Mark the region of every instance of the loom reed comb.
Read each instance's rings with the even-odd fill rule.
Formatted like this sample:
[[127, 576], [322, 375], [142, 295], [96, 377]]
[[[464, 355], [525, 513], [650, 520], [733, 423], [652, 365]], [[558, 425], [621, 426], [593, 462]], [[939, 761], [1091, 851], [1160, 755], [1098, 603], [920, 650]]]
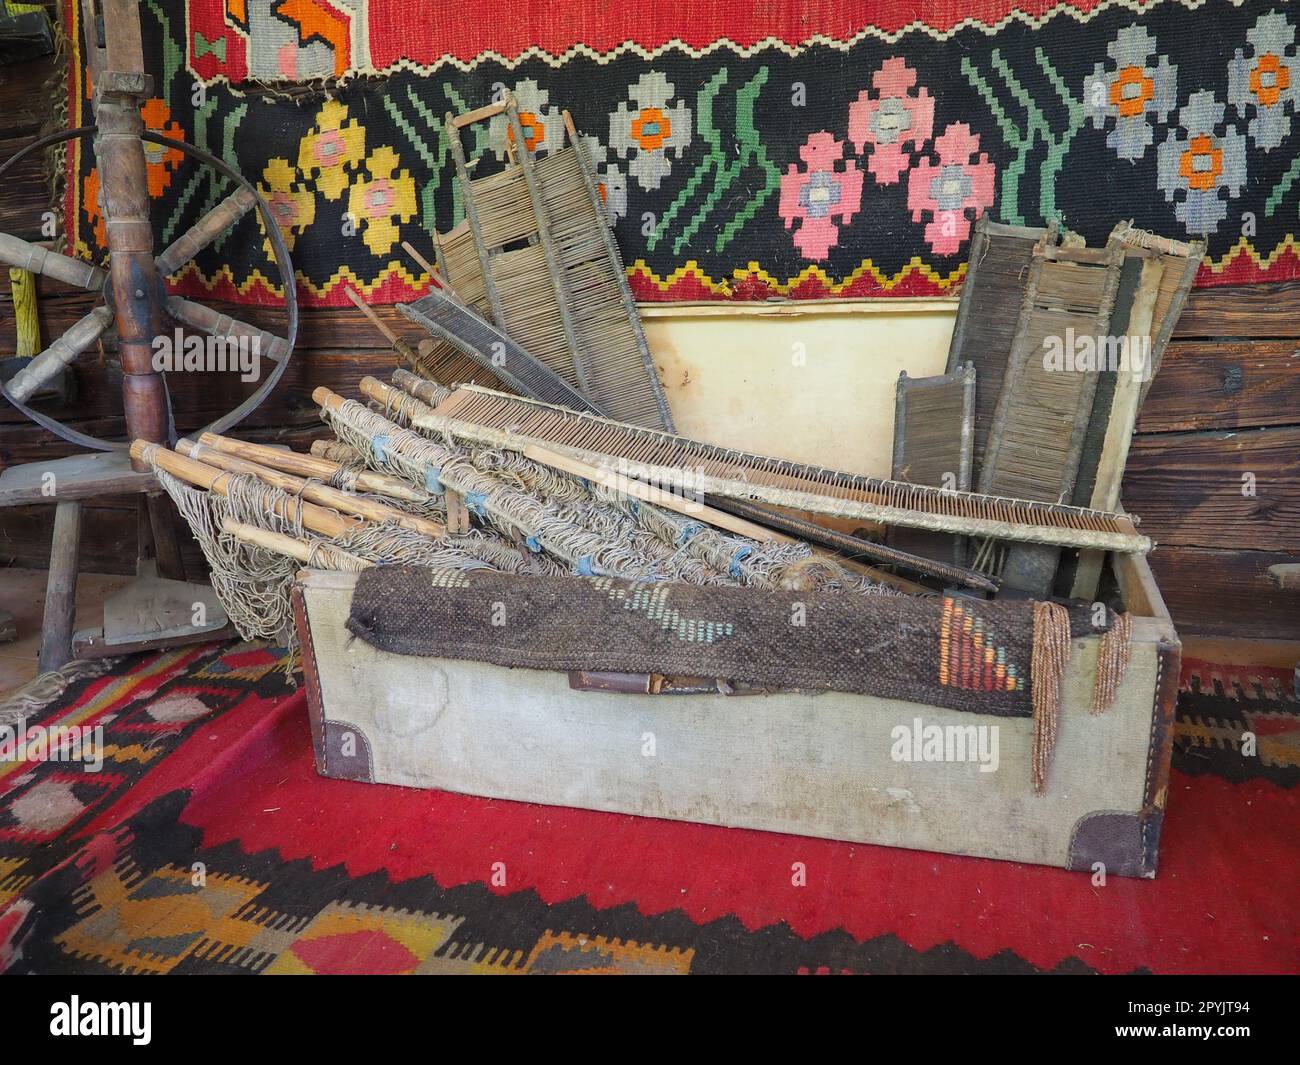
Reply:
[[[952, 373], [915, 379], [902, 372], [897, 382], [892, 469], [892, 478], [897, 481], [970, 491], [974, 441], [974, 407], [977, 383], [974, 364], [967, 364]], [[958, 561], [964, 559], [964, 540], [946, 534], [896, 527], [889, 529], [889, 543], [898, 548], [928, 557]]]
[[[1070, 340], [1107, 338], [1124, 260], [1123, 250], [1113, 241], [1106, 249], [1035, 247], [1009, 360], [990, 431], [979, 479], [979, 492], [1051, 503], [1072, 498], [1098, 383], [1096, 370], [1072, 365], [1075, 352]], [[1051, 594], [1060, 552], [1045, 544], [1009, 548], [1002, 574], [1005, 586], [1042, 598]]]
[[[484, 303], [492, 322], [547, 368], [590, 399], [592, 407], [633, 423], [672, 429], [671, 413], [646, 343], [589, 161], [568, 115], [565, 124], [573, 143], [556, 145], [539, 161], [528, 150], [514, 99], [509, 95], [500, 103], [457, 116], [447, 113], [446, 126], [466, 210], [466, 222], [438, 241], [439, 256], [449, 282], [471, 306]], [[495, 174], [471, 179], [459, 132], [462, 127], [504, 113], [512, 138], [512, 161]]]
[[959, 492], [862, 476], [717, 446], [658, 431], [616, 422], [469, 385], [457, 389], [432, 412], [414, 419], [421, 429], [451, 433], [484, 445], [502, 445], [520, 437], [620, 465], [628, 475], [679, 488], [835, 516], [1002, 539], [1142, 553], [1151, 549], [1151, 540], [1137, 533], [1129, 516], [1051, 503]]
[[1053, 220], [1046, 229], [996, 224], [984, 213], [976, 224], [945, 372], [951, 375], [968, 363], [975, 366], [978, 384], [975, 394], [972, 479], [978, 478], [1013, 342], [1035, 248], [1050, 246], [1057, 243], [1057, 226]]

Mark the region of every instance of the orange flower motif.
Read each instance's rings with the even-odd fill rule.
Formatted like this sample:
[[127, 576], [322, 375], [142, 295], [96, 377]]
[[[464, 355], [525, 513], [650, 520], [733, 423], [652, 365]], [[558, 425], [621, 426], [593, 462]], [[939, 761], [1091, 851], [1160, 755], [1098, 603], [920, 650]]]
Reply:
[[1276, 104], [1290, 85], [1290, 70], [1282, 65], [1279, 56], [1271, 54], [1262, 55], [1250, 75], [1250, 89], [1264, 106], [1270, 107]]
[[1144, 113], [1148, 103], [1154, 96], [1154, 80], [1143, 67], [1129, 66], [1119, 72], [1118, 76], [1110, 88], [1110, 101], [1122, 118], [1132, 118]]
[[1284, 14], [1275, 10], [1261, 16], [1247, 33], [1248, 47], [1237, 49], [1228, 69], [1229, 78], [1228, 101], [1242, 117], [1249, 116], [1248, 132], [1255, 145], [1267, 152], [1279, 147], [1292, 131], [1293, 114], [1300, 105], [1300, 58], [1296, 54], [1296, 30]]
[[[549, 93], [534, 80], [526, 79], [516, 84], [512, 90], [526, 147], [530, 153], [547, 152], [563, 141], [563, 126], [561, 112], [549, 103]], [[488, 144], [498, 158], [505, 158], [508, 147], [513, 148], [515, 141], [513, 128], [504, 114], [499, 114], [491, 118], [488, 129]]]
[[1208, 134], [1202, 133], [1192, 137], [1182, 154], [1180, 164], [1180, 174], [1186, 181], [1189, 187], [1201, 191], [1208, 191], [1217, 187], [1218, 181], [1223, 169], [1223, 151], [1215, 145]]
[[[159, 198], [170, 185], [173, 173], [179, 166], [184, 157], [183, 153], [178, 149], [152, 143], [144, 142], [144, 149], [147, 165], [148, 192], [151, 198]], [[185, 132], [178, 122], [172, 121], [170, 109], [162, 99], [154, 98], [147, 101], [141, 109], [145, 125], [148, 130], [173, 140], [185, 140]]]

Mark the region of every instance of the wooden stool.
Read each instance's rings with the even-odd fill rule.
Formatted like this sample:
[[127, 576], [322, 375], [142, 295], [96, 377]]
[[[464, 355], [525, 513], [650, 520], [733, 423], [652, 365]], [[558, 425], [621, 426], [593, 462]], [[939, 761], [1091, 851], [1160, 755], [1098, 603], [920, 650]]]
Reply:
[[[161, 490], [152, 472], [134, 470], [126, 452], [100, 452], [10, 467], [0, 473], [0, 508], [36, 504], [56, 505], [38, 667], [41, 672], [57, 669], [74, 657], [97, 657], [234, 636], [234, 631], [210, 587], [170, 578], [184, 575], [179, 546]], [[105, 603], [105, 628], [73, 634], [83, 501], [99, 495], [142, 494], [142, 505], [137, 560], [137, 580]], [[201, 604], [203, 624], [191, 623]], [[171, 528], [171, 534], [157, 535], [157, 530]]]

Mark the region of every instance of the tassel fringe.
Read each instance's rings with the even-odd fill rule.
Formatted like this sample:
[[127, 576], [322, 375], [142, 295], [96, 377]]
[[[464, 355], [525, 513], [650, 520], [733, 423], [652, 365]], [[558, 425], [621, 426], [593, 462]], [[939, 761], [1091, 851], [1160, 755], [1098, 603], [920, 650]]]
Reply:
[[1061, 699], [1061, 686], [1070, 655], [1070, 629], [1069, 612], [1065, 607], [1050, 602], [1038, 601], [1033, 604], [1034, 616], [1034, 630], [1031, 675], [1034, 727], [1032, 757], [1032, 775], [1034, 791], [1039, 794], [1045, 789], [1047, 772], [1056, 741]]
[[1119, 686], [1123, 681], [1130, 658], [1131, 650], [1132, 619], [1129, 613], [1115, 615], [1112, 626], [1101, 638], [1091, 709], [1093, 715], [1102, 713], [1112, 705]]

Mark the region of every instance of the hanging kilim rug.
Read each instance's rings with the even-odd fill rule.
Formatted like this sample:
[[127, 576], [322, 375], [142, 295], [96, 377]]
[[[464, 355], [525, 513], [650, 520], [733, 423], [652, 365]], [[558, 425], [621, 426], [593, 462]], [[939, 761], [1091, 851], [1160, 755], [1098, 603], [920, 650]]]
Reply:
[[[577, 0], [502, 13], [493, 6], [421, 0], [142, 0], [143, 34], [156, 94], [144, 111], [150, 127], [218, 153], [261, 187], [289, 241], [307, 303], [343, 304], [345, 280], [380, 302], [412, 298], [428, 281], [399, 249], [403, 238], [430, 254], [430, 229], [448, 230], [463, 216], [442, 118], [514, 93], [530, 148], [543, 154], [563, 137], [562, 111], [569, 108], [593, 158], [635, 294], [646, 300], [943, 294], [961, 280], [974, 220], [984, 210], [1006, 223], [1037, 225], [1052, 217], [1098, 243], [1121, 218], [1169, 236], [1209, 242], [1200, 285], [1300, 277], [1294, 234], [1300, 195], [1298, 9], [1279, 0], [972, 0], [968, 2], [756, 0], [665, 5], [653, 0]], [[275, 302], [275, 274], [258, 221], [249, 216], [180, 278], [180, 290], [250, 302]], [[172, 240], [229, 191], [217, 176], [162, 148], [150, 150], [149, 181], [159, 242]], [[87, 145], [69, 151], [67, 222], [71, 244], [81, 253], [103, 254], [100, 177]], [[506, 122], [501, 116], [466, 130], [467, 149], [483, 174], [506, 156]], [[90, 121], [88, 77], [79, 48], [71, 50], [69, 124]], [[77, 3], [66, 8], [70, 39], [81, 37]]]

